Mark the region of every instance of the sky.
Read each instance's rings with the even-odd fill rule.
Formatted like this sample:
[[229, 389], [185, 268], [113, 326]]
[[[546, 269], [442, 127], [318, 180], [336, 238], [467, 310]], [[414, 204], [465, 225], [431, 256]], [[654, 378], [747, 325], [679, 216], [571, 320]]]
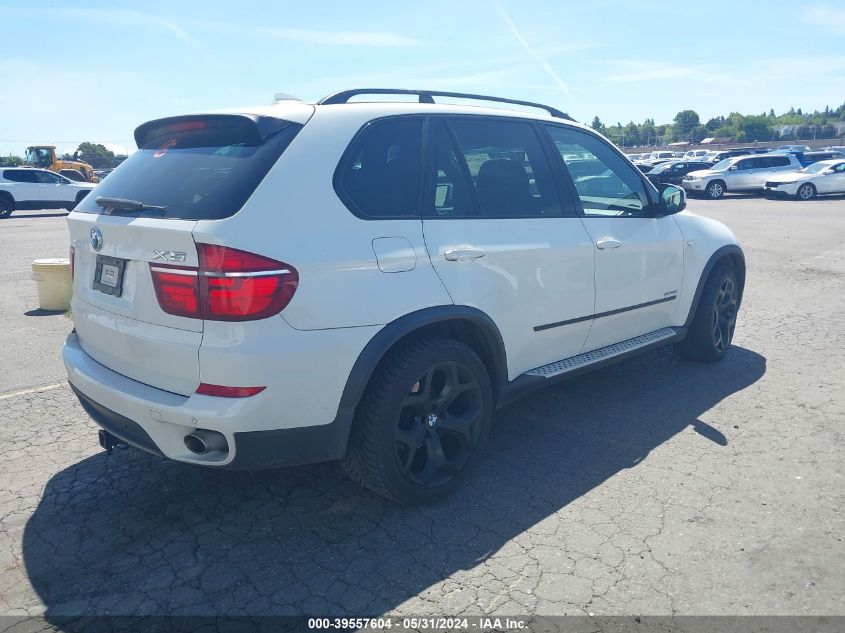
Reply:
[[656, 1], [469, 0], [276, 2], [197, 0], [127, 2], [0, 0], [3, 46], [0, 50], [0, 154], [19, 153], [29, 144], [57, 144], [61, 151], [73, 150], [82, 141], [102, 142], [114, 150], [134, 147], [132, 130], [147, 119], [224, 107], [270, 103], [275, 92], [285, 92], [310, 102], [341, 89], [356, 87], [424, 88], [495, 95], [548, 103], [587, 123], [597, 114], [606, 125], [651, 119], [668, 124], [679, 110], [694, 109], [705, 119], [734, 111], [759, 114], [773, 107], [778, 114], [796, 106], [811, 111], [845, 103], [845, 5], [841, 2], [735, 0], [702, 2]]

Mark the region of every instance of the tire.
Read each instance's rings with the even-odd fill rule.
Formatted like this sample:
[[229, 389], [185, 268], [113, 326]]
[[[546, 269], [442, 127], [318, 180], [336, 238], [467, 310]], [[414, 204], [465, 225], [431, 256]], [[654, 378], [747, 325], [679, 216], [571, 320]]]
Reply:
[[66, 207], [68, 211], [73, 211], [87, 194], [87, 192], [81, 192], [76, 195], [76, 198], [74, 202]]
[[726, 265], [720, 263], [713, 270], [705, 283], [696, 311], [686, 337], [683, 341], [675, 345], [675, 350], [682, 359], [701, 362], [714, 362], [722, 359], [729, 349], [734, 332], [739, 304], [740, 287], [733, 269]]
[[796, 194], [796, 198], [800, 200], [805, 201], [811, 200], [816, 197], [817, 193], [816, 189], [814, 185], [810, 183], [804, 183], [797, 188]]
[[709, 183], [705, 190], [706, 196], [710, 199], [717, 199], [721, 198], [724, 194], [726, 190], [724, 182], [720, 180], [714, 180]]
[[0, 195], [0, 219], [5, 218], [10, 216], [15, 209], [14, 200], [10, 196], [6, 195]]
[[373, 375], [357, 411], [343, 463], [345, 470], [354, 481], [387, 498], [408, 505], [420, 505], [433, 502], [449, 494], [464, 483], [478, 463], [492, 425], [493, 395], [490, 379], [483, 363], [471, 348], [456, 340], [439, 337], [426, 337], [403, 345], [390, 353]]

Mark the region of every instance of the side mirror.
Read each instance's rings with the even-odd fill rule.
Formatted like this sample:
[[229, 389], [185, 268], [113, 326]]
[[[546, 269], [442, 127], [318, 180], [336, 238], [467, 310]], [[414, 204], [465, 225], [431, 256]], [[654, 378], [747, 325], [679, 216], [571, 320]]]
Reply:
[[729, 171], [733, 171], [738, 170], [738, 166], [737, 165], [733, 165], [729, 167]]
[[668, 184], [664, 184], [660, 186], [660, 199], [657, 217], [662, 217], [680, 212], [686, 208], [686, 196], [683, 189], [674, 185]]
[[821, 173], [824, 175], [829, 175], [833, 174], [835, 170], [832, 168], [830, 168], [825, 170]]

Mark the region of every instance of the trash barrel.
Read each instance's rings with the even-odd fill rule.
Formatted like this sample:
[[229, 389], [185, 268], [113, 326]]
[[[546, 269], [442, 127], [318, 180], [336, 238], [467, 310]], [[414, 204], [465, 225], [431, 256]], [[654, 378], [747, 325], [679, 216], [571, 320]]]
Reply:
[[40, 309], [52, 311], [65, 310], [69, 309], [72, 292], [72, 285], [70, 273], [70, 264], [68, 258], [35, 259], [32, 263], [32, 277], [36, 282]]

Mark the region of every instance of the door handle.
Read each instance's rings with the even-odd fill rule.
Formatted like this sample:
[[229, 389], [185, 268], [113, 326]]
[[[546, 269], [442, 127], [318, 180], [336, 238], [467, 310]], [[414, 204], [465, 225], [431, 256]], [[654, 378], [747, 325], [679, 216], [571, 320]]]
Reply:
[[447, 261], [469, 261], [483, 257], [486, 253], [484, 250], [473, 247], [459, 247], [461, 248], [448, 249], [444, 251], [444, 256]]
[[597, 240], [596, 244], [597, 248], [602, 249], [615, 249], [621, 246], [622, 242], [613, 238], [605, 237]]

